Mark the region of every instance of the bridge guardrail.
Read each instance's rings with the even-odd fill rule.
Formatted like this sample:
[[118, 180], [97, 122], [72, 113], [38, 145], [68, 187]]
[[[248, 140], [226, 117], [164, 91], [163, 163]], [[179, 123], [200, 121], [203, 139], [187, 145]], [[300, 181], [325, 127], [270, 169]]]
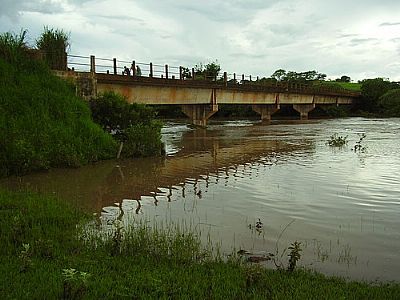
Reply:
[[[210, 85], [222, 88], [246, 90], [248, 91], [291, 92], [313, 94], [322, 94], [342, 96], [358, 97], [361, 93], [347, 90], [341, 87], [335, 86], [317, 85], [294, 82], [282, 82], [250, 75], [222, 72], [224, 73], [216, 77], [210, 76], [205, 73], [201, 74], [194, 69], [182, 67], [122, 60], [118, 60], [115, 58], [100, 58], [92, 56], [84, 56], [67, 54], [67, 61], [68, 69], [81, 72], [95, 72], [96, 74], [123, 75], [127, 78], [120, 78], [121, 81], [134, 80], [149, 84], [170, 84], [203, 87], [210, 87]], [[104, 76], [102, 80], [107, 80]]]

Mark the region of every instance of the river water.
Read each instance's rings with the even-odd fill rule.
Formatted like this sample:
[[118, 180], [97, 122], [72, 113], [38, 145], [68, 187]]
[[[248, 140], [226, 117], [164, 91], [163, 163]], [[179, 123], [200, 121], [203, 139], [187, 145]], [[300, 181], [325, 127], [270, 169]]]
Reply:
[[[299, 265], [328, 274], [353, 279], [388, 281], [400, 279], [400, 119], [374, 119], [351, 118], [347, 119], [300, 121], [275, 121], [270, 125], [263, 125], [255, 121], [211, 121], [207, 129], [194, 129], [179, 121], [166, 122], [163, 131], [163, 138], [166, 145], [167, 157], [104, 162], [78, 169], [60, 169], [18, 178], [3, 180], [0, 184], [12, 188], [25, 188], [46, 193], [53, 193], [89, 211], [98, 213], [103, 220], [121, 219], [126, 220], [143, 219], [153, 222], [173, 222], [189, 224], [219, 246], [224, 253], [244, 249], [260, 255], [268, 252], [277, 253], [281, 263], [287, 264], [287, 252], [283, 251], [294, 241], [301, 241], [302, 255]], [[348, 144], [341, 148], [329, 147], [326, 142], [334, 132], [348, 138]], [[353, 147], [363, 133], [367, 136], [361, 141], [362, 151], [354, 151]], [[273, 266], [271, 262], [266, 262], [266, 266]]]

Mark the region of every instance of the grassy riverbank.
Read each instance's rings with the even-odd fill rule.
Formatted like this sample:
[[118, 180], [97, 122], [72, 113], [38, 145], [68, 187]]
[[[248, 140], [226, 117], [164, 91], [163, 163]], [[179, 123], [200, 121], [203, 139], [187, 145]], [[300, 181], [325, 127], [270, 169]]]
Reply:
[[34, 171], [47, 169], [51, 167], [79, 166], [93, 161], [115, 157], [117, 146], [113, 138], [92, 121], [89, 106], [81, 99], [75, 96], [75, 87], [53, 75], [45, 62], [32, 58], [29, 53], [31, 53], [25, 41], [25, 32], [21, 32], [20, 36], [9, 33], [0, 34], [0, 177], [15, 174], [23, 174]]
[[[7, 33], [0, 34], [0, 177], [12, 175], [20, 175], [53, 167], [76, 167], [101, 160], [115, 158], [121, 141], [125, 144], [121, 153], [123, 157], [144, 156], [160, 154], [162, 149], [161, 138], [161, 124], [153, 120], [155, 116], [151, 109], [137, 105], [129, 105], [121, 96], [108, 94], [108, 98], [117, 99], [116, 106], [101, 106], [102, 101], [107, 95], [98, 98], [100, 104], [96, 106], [96, 98], [92, 103], [92, 109], [99, 107], [104, 109], [91, 111], [88, 103], [75, 95], [75, 86], [53, 75], [48, 64], [54, 65], [47, 60], [33, 59], [31, 55], [34, 51], [28, 47], [25, 38], [25, 31], [18, 35]], [[57, 38], [66, 38], [61, 31], [45, 29], [40, 41], [44, 39], [49, 46], [60, 44]], [[98, 120], [106, 119], [112, 114], [113, 128], [106, 130], [107, 124]], [[111, 129], [118, 128], [119, 135], [112, 135]], [[63, 55], [65, 46], [61, 45], [60, 51]]]
[[[245, 264], [235, 259], [226, 261], [214, 256], [210, 250], [201, 245], [196, 234], [174, 226], [158, 230], [143, 226], [136, 226], [125, 231], [116, 226], [107, 238], [99, 238], [94, 219], [57, 199], [24, 192], [13, 193], [0, 190], [0, 262], [1, 266], [0, 281], [0, 299], [51, 299], [64, 297], [68, 299], [130, 298], [139, 299], [308, 299], [398, 299], [400, 295], [400, 285], [370, 285], [356, 282], [348, 283], [343, 280], [303, 271], [288, 272], [267, 270]], [[91, 228], [91, 234], [84, 234], [86, 228]]]

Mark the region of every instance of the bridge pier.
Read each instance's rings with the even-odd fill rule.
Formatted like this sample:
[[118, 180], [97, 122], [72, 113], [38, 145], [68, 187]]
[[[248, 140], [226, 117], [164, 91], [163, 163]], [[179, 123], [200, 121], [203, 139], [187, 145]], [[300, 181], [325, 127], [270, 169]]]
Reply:
[[186, 105], [182, 105], [182, 110], [184, 114], [190, 118], [192, 124], [198, 126], [202, 127], [206, 127], [207, 124], [207, 120], [214, 114], [218, 111], [218, 105], [216, 104], [184, 104]]
[[293, 109], [300, 113], [300, 119], [303, 120], [307, 120], [308, 118], [308, 113], [314, 109], [315, 108], [315, 104], [293, 104]]
[[280, 105], [278, 104], [253, 104], [252, 107], [253, 111], [254, 111], [259, 114], [260, 114], [262, 122], [267, 122], [268, 124], [271, 120], [271, 115], [278, 111], [280, 109]]

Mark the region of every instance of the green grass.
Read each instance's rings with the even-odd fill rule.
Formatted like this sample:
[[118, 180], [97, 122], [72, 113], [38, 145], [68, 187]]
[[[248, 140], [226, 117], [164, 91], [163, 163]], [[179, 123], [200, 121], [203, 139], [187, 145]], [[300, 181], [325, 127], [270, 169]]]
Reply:
[[[186, 228], [173, 225], [156, 228], [138, 224], [125, 230], [117, 226], [108, 235], [100, 234], [92, 217], [79, 211], [54, 197], [42, 196], [26, 192], [13, 193], [0, 190], [0, 263], [1, 267], [0, 280], [0, 299], [55, 299], [59, 298], [74, 299], [118, 299], [122, 298], [139, 299], [400, 299], [400, 288], [399, 284], [383, 285], [371, 285], [363, 283], [350, 282], [305, 271], [296, 271], [292, 273], [268, 270], [246, 264], [236, 259], [223, 259], [214, 255], [209, 247], [202, 246], [196, 233]], [[92, 228], [83, 233], [83, 228]]]
[[335, 86], [343, 88], [350, 91], [357, 92], [361, 92], [362, 83], [343, 82], [327, 81], [321, 81], [318, 83], [327, 86]]

